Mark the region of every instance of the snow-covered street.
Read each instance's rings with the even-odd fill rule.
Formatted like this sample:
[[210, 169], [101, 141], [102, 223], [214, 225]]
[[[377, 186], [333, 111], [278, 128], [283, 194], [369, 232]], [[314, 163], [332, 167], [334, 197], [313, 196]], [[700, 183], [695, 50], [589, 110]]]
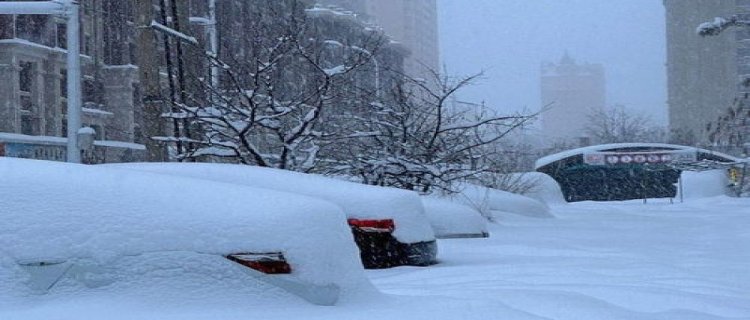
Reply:
[[[447, 240], [439, 242], [441, 264], [428, 268], [401, 268], [367, 272], [379, 289], [389, 294], [427, 296], [443, 296], [471, 300], [490, 300], [544, 319], [750, 319], [750, 200], [719, 197], [669, 204], [667, 200], [652, 200], [645, 205], [640, 201], [605, 203], [577, 203], [553, 207], [554, 219], [534, 219], [508, 215], [498, 224], [490, 225], [492, 236], [488, 239]], [[497, 318], [511, 319], [498, 313]]]
[[[553, 218], [532, 218], [508, 213], [499, 215], [500, 221], [490, 225], [491, 238], [440, 240], [439, 264], [428, 267], [402, 267], [365, 272], [382, 295], [365, 286], [355, 287], [335, 306], [316, 306], [276, 289], [198, 272], [189, 268], [162, 272], [149, 276], [167, 280], [172, 273], [183, 274], [161, 285], [136, 284], [86, 292], [59, 291], [49, 297], [39, 296], [26, 302], [0, 308], [0, 319], [246, 319], [472, 319], [750, 319], [750, 200], [724, 197], [712, 197], [671, 204], [664, 200], [599, 203], [587, 202], [552, 206]], [[139, 288], [150, 288], [145, 296]]]

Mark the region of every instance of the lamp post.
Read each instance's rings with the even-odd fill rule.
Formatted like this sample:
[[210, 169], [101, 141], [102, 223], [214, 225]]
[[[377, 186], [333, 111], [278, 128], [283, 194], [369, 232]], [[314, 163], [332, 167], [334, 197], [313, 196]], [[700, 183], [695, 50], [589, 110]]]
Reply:
[[74, 0], [54, 0], [52, 1], [20, 1], [0, 2], [0, 14], [7, 14], [16, 15], [20, 14], [37, 15], [60, 15], [66, 19], [67, 29], [66, 39], [67, 43], [67, 118], [68, 125], [67, 132], [67, 161], [73, 163], [81, 163], [81, 151], [78, 145], [78, 131], [81, 127], [81, 103], [82, 99], [81, 88], [80, 39], [79, 4]]

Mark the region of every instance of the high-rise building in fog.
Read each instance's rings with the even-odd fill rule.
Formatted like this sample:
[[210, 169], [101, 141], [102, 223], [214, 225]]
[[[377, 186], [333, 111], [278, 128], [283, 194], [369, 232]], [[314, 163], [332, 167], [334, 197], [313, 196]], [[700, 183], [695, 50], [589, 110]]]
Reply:
[[411, 53], [405, 62], [405, 72], [410, 76], [430, 79], [429, 70], [440, 71], [437, 11], [437, 5], [436, 0], [320, 0], [323, 4], [336, 5], [354, 11], [362, 15], [371, 22], [379, 26], [394, 40], [402, 43]]
[[606, 99], [604, 67], [598, 64], [578, 64], [566, 53], [558, 63], [549, 63], [542, 66], [541, 75], [541, 89], [542, 105], [548, 107], [542, 114], [542, 127], [546, 140], [552, 142], [562, 142], [587, 144], [587, 138], [586, 127], [589, 121], [588, 117], [593, 111], [601, 110], [605, 107]]
[[711, 21], [716, 17], [726, 17], [734, 15], [747, 16], [750, 11], [750, 0], [664, 0], [666, 11], [668, 98], [670, 129], [674, 140], [687, 144], [708, 142], [708, 125], [724, 114], [744, 89], [740, 82], [750, 74], [750, 32], [746, 29], [727, 29], [718, 36], [702, 37], [696, 33], [696, 28], [703, 22]]

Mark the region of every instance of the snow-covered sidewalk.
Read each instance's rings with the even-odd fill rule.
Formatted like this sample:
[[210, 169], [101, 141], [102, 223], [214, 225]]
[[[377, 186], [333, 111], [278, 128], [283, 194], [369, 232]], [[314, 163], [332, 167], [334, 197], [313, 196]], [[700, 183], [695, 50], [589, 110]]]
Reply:
[[[493, 300], [524, 313], [553, 319], [750, 319], [750, 200], [720, 197], [696, 200], [672, 205], [665, 200], [653, 200], [645, 205], [640, 201], [612, 203], [578, 203], [553, 207], [554, 219], [538, 219], [509, 216], [498, 225], [490, 226], [492, 237], [488, 239], [445, 240], [440, 242], [440, 255], [442, 263], [430, 268], [401, 268], [367, 272], [376, 286], [386, 293], [415, 296], [444, 296], [462, 299]], [[514, 319], [498, 313], [497, 319]]]

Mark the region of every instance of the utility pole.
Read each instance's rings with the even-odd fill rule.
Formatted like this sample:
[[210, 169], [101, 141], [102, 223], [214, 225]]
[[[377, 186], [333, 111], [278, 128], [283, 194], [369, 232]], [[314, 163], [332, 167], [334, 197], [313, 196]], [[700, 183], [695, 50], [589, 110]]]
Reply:
[[144, 142], [148, 154], [147, 160], [153, 162], [165, 162], [169, 160], [166, 144], [157, 138], [166, 136], [166, 126], [162, 114], [166, 112], [166, 105], [161, 92], [160, 81], [157, 41], [153, 28], [151, 27], [154, 13], [152, 0], [136, 0], [136, 15], [138, 60], [140, 83], [142, 88], [143, 102], [143, 127], [141, 131], [144, 137]]

